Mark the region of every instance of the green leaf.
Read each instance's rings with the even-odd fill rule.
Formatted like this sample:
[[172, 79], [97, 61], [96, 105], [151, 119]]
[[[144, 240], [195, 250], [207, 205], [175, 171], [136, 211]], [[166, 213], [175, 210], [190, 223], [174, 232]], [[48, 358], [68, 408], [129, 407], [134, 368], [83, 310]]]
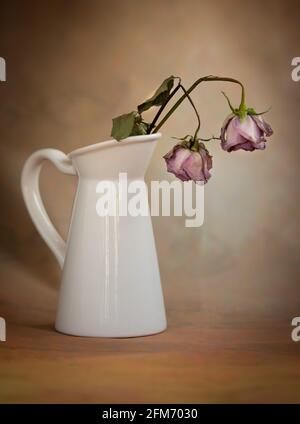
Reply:
[[143, 121], [141, 116], [138, 112], [134, 111], [133, 112], [119, 116], [113, 119], [113, 125], [111, 135], [113, 137], [118, 141], [119, 141], [130, 136], [139, 135], [147, 135], [150, 124]]
[[187, 135], [183, 137], [176, 137], [174, 136], [171, 138], [182, 141], [187, 141], [193, 139], [193, 136], [191, 135]]
[[266, 111], [260, 112], [257, 113], [253, 108], [248, 108], [247, 111], [248, 114], [251, 115], [257, 116], [262, 115], [269, 112], [271, 109], [271, 107], [269, 107]]
[[130, 135], [132, 136], [135, 135], [146, 135], [150, 124], [143, 122], [136, 122]]
[[228, 97], [224, 91], [221, 91], [221, 92], [224, 96], [225, 97], [230, 108], [233, 113], [236, 114], [236, 109], [234, 108], [233, 107]]
[[165, 103], [174, 85], [175, 77], [171, 76], [166, 79], [163, 82], [160, 86], [156, 91], [152, 97], [148, 99], [138, 106], [138, 110], [140, 114], [141, 113], [145, 111], [154, 106], [160, 106]]
[[122, 139], [126, 138], [131, 135], [136, 123], [137, 112], [135, 111], [134, 111], [127, 114], [124, 114], [113, 119], [113, 124], [111, 134], [112, 138], [113, 136], [118, 142]]

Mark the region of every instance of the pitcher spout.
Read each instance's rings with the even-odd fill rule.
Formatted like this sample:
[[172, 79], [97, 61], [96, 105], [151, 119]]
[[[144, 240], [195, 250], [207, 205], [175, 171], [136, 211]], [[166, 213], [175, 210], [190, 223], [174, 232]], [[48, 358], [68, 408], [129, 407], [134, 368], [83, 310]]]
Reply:
[[91, 179], [97, 179], [114, 180], [118, 179], [120, 173], [127, 173], [128, 179], [139, 179], [143, 178], [147, 168], [156, 145], [157, 140], [161, 137], [160, 133], [130, 137], [119, 142], [113, 139], [74, 150], [68, 155], [72, 162], [79, 176]]

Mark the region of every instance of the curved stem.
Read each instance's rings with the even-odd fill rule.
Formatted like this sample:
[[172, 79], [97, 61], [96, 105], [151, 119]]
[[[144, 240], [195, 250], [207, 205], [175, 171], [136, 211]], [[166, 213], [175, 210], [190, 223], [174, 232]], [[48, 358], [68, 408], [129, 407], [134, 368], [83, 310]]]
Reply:
[[199, 131], [200, 130], [201, 122], [199, 114], [190, 96], [187, 91], [181, 83], [181, 80], [178, 76], [179, 80], [179, 83], [162, 106], [159, 109], [149, 127], [148, 133], [151, 133], [151, 131], [154, 127], [159, 117], [171, 99], [177, 92], [180, 88], [182, 89], [192, 106], [196, 114], [198, 122], [198, 125], [195, 132], [194, 138], [196, 138]]
[[196, 130], [195, 129], [194, 139], [196, 139], [199, 131], [200, 130], [201, 122], [199, 114], [189, 94], [185, 88], [184, 88], [182, 84], [180, 84], [181, 89], [184, 91], [185, 95], [188, 99], [192, 106], [195, 112], [197, 117], [198, 123]]
[[170, 94], [168, 98], [166, 100], [161, 106], [154, 117], [149, 127], [148, 132], [150, 134], [160, 116], [165, 108], [169, 102], [177, 92], [180, 88], [181, 83], [181, 79], [180, 77], [176, 77], [179, 81], [177, 86], [175, 88]]
[[200, 141], [209, 142], [207, 141], [216, 140], [222, 140], [220, 139], [222, 138], [213, 136], [210, 138], [200, 138]]
[[153, 132], [157, 132], [164, 124], [187, 96], [189, 94], [201, 83], [203, 82], [218, 81], [230, 82], [235, 83], [241, 86], [242, 91], [241, 94], [241, 100], [240, 107], [244, 105], [245, 103], [245, 92], [243, 84], [239, 81], [233, 78], [222, 77], [212, 76], [214, 75], [210, 75], [198, 79], [186, 92], [173, 106], [165, 116], [156, 127], [155, 127]]

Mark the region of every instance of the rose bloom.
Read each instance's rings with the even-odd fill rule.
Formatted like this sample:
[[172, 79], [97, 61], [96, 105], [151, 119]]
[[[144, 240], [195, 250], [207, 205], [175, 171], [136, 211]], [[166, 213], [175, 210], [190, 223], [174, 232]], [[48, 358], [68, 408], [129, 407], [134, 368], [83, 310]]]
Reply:
[[265, 136], [269, 136], [273, 134], [273, 131], [269, 124], [267, 124], [261, 116], [248, 115], [243, 121], [240, 121], [239, 117], [232, 114], [226, 119], [221, 130], [221, 145], [224, 150], [229, 152], [241, 149], [243, 150], [250, 151], [257, 149], [263, 150], [266, 146], [266, 141]]
[[198, 184], [206, 183], [211, 176], [209, 171], [212, 167], [212, 158], [209, 154], [204, 145], [200, 143], [199, 151], [194, 151], [180, 144], [176, 145], [173, 149], [164, 156], [167, 166], [167, 171], [172, 173], [178, 178], [182, 181], [187, 181], [192, 180]]

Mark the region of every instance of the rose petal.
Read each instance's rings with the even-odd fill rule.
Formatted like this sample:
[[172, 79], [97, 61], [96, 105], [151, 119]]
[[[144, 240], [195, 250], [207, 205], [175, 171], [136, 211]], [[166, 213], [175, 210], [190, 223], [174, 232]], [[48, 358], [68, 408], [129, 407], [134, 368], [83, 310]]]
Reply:
[[273, 131], [271, 127], [261, 116], [257, 116], [251, 115], [251, 117], [260, 129], [264, 132], [267, 137], [271, 136], [273, 133]]
[[239, 131], [236, 120], [234, 119], [240, 119], [236, 117], [232, 119], [227, 128], [226, 135], [226, 139], [224, 143], [222, 145], [223, 150], [225, 150], [229, 152], [237, 149], [233, 149], [234, 146], [244, 144], [248, 140], [242, 136]]
[[246, 141], [246, 139], [244, 143], [243, 143], [232, 147], [230, 151], [236, 151], [241, 150], [250, 151], [254, 151], [255, 149], [256, 148], [254, 143], [250, 141]]
[[233, 120], [236, 131], [238, 131], [241, 136], [247, 140], [251, 141], [255, 143], [260, 142], [263, 136], [263, 132], [256, 124], [251, 118], [252, 117], [248, 116], [241, 122], [239, 118], [237, 117]]
[[212, 167], [212, 156], [210, 156], [208, 152], [204, 149], [200, 149], [200, 155], [202, 156], [203, 164], [203, 172], [205, 179], [205, 181], [206, 183], [211, 176], [211, 175], [209, 172], [209, 171]]
[[235, 116], [234, 114], [230, 114], [225, 120], [221, 129], [221, 135], [220, 133], [221, 142], [225, 143], [226, 141], [226, 131], [228, 126], [230, 122]]
[[183, 168], [189, 177], [194, 181], [203, 180], [204, 178], [203, 171], [202, 173], [203, 167], [203, 161], [201, 155], [197, 152], [192, 152], [190, 156], [185, 160], [183, 164]]
[[167, 164], [167, 168], [168, 172], [179, 172], [182, 166], [182, 164], [189, 155], [190, 157], [191, 151], [188, 149], [184, 148], [175, 146], [173, 150], [174, 151], [168, 152], [172, 154], [168, 154], [164, 156]]

